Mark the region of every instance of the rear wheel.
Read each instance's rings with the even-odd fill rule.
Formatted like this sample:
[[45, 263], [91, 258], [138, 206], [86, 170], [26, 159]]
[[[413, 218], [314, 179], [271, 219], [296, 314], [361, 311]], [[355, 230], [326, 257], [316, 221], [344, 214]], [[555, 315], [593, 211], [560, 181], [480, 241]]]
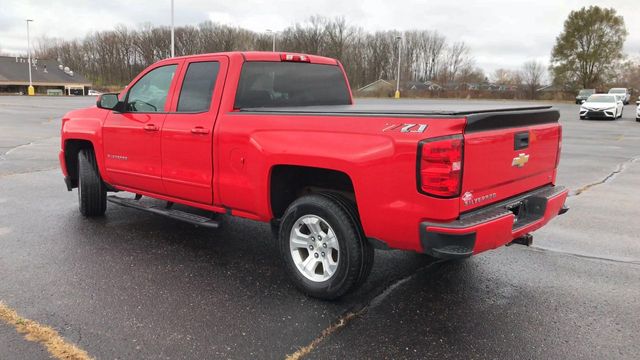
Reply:
[[106, 210], [106, 188], [99, 174], [93, 150], [89, 149], [82, 149], [78, 155], [78, 195], [79, 207], [81, 214], [87, 217], [93, 217], [103, 215]]
[[283, 216], [278, 237], [281, 254], [288, 272], [294, 284], [305, 293], [311, 296], [328, 300], [337, 298], [354, 289], [365, 281], [369, 274], [373, 261], [373, 249], [363, 236], [359, 224], [345, 204], [327, 195], [315, 194], [301, 197], [292, 203]]

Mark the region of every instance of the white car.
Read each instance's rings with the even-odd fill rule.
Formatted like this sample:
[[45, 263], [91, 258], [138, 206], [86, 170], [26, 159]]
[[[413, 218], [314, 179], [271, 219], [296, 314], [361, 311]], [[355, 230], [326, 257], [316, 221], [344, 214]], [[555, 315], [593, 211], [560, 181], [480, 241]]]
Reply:
[[614, 120], [623, 116], [622, 115], [624, 106], [620, 98], [614, 95], [606, 94], [593, 94], [581, 105], [580, 112], [580, 119], [595, 118], [602, 118]]
[[631, 96], [629, 91], [625, 88], [611, 88], [608, 92], [608, 94], [613, 94], [620, 95], [622, 99], [624, 105], [625, 105], [629, 104]]
[[89, 89], [87, 95], [90, 96], [98, 96], [102, 94], [102, 93], [96, 90], [91, 89], [90, 91]]
[[636, 115], [636, 121], [640, 122], [640, 98], [639, 96], [639, 101], [636, 101], [637, 106]]

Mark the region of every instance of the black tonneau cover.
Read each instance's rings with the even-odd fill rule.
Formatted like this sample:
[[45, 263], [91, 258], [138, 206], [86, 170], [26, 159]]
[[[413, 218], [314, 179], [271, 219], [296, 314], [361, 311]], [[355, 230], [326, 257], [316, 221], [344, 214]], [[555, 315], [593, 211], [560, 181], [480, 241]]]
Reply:
[[521, 106], [515, 105], [481, 104], [441, 103], [433, 102], [414, 104], [385, 102], [384, 104], [366, 104], [340, 105], [310, 106], [288, 107], [269, 107], [243, 108], [239, 111], [246, 112], [277, 113], [296, 114], [309, 114], [364, 115], [419, 116], [438, 115], [445, 116], [466, 115], [491, 112], [520, 111], [527, 110], [539, 110], [550, 109], [552, 106], [544, 105], [539, 105], [535, 106], [527, 104]]
[[519, 105], [479, 104], [470, 103], [466, 104], [447, 102], [443, 103], [433, 102], [414, 104], [401, 103], [339, 105], [319, 106], [284, 107], [244, 108], [238, 110], [243, 113], [297, 115], [348, 116], [404, 117], [422, 117], [439, 118], [466, 117], [467, 121], [465, 132], [471, 132], [502, 128], [519, 127], [546, 123], [557, 122], [559, 118], [559, 111], [547, 105], [534, 106], [530, 104]]

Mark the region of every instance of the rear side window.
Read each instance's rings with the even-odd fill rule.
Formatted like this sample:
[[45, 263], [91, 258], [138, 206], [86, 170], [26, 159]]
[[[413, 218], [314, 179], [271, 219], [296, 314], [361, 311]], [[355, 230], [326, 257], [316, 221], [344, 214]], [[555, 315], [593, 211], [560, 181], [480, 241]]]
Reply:
[[177, 109], [178, 112], [201, 112], [208, 111], [210, 107], [213, 91], [217, 77], [219, 66], [219, 62], [196, 62], [189, 64], [187, 71], [185, 75], [180, 93]]
[[235, 102], [235, 108], [276, 107], [326, 105], [346, 105], [351, 103], [347, 84], [342, 72], [338, 66], [317, 64], [289, 62], [248, 62], [243, 65]]

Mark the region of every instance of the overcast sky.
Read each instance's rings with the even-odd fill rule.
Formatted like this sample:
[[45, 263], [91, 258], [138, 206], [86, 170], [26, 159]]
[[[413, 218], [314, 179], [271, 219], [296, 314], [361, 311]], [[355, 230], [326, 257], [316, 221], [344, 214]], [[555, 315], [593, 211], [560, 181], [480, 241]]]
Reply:
[[[563, 23], [570, 11], [592, 4], [615, 8], [624, 18], [629, 35], [624, 49], [633, 57], [640, 57], [640, 0], [599, 1], [553, 0], [520, 1], [516, 0], [461, 1], [395, 0], [232, 0], [223, 1], [201, 0], [175, 0], [175, 25], [196, 24], [208, 20], [258, 31], [269, 29], [280, 30], [297, 22], [302, 22], [310, 16], [344, 17], [348, 22], [369, 31], [392, 29], [406, 30], [415, 29], [437, 30], [451, 41], [464, 41], [471, 48], [477, 64], [490, 74], [497, 68], [518, 68], [525, 61], [535, 59], [547, 63], [555, 38], [562, 31]], [[26, 27], [24, 19], [29, 18], [36, 20], [31, 24], [31, 37], [36, 41], [43, 36], [67, 39], [79, 38], [94, 31], [111, 29], [120, 23], [135, 28], [146, 22], [158, 25], [170, 25], [170, 0], [108, 0], [104, 1], [86, 0], [3, 0], [0, 9], [0, 50], [11, 53], [26, 53]]]

